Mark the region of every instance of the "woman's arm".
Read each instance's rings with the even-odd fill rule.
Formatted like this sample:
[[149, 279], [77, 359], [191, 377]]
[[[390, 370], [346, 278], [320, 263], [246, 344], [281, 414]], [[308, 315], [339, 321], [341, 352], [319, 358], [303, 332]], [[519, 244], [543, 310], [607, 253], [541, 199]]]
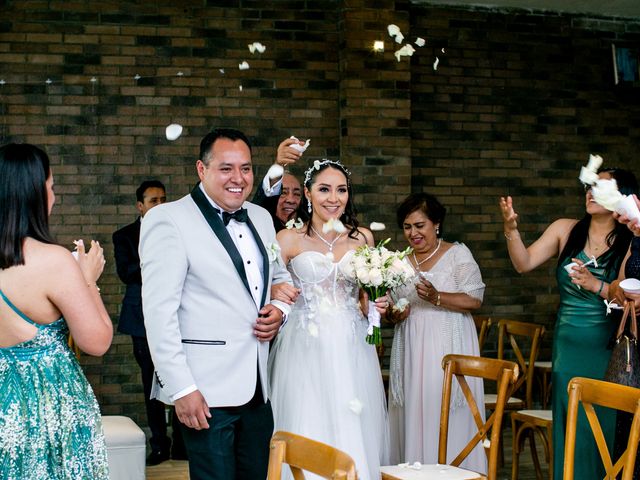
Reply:
[[103, 250], [98, 242], [92, 241], [90, 249], [85, 256], [85, 248], [83, 242], [78, 245], [78, 261], [64, 249], [60, 247], [52, 247], [50, 259], [53, 265], [48, 296], [50, 300], [60, 311], [68, 325], [73, 339], [80, 349], [89, 354], [99, 356], [104, 354], [110, 347], [113, 335], [113, 325], [100, 296], [99, 288], [96, 283], [104, 268], [104, 259]]
[[510, 258], [515, 269], [519, 273], [525, 273], [534, 269], [560, 253], [566, 241], [571, 230], [578, 220], [570, 219], [560, 219], [552, 223], [537, 240], [528, 247], [524, 245], [517, 227], [518, 214], [514, 212], [512, 197], [500, 198], [500, 208], [502, 213], [504, 225], [504, 235], [507, 241], [507, 245]]

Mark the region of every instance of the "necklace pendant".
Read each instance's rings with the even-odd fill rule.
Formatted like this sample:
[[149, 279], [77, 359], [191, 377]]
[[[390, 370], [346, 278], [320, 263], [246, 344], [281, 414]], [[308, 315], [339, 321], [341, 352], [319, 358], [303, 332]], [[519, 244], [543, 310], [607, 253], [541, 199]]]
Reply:
[[334, 260], [334, 256], [332, 251], [330, 249], [325, 255], [327, 258], [333, 261]]

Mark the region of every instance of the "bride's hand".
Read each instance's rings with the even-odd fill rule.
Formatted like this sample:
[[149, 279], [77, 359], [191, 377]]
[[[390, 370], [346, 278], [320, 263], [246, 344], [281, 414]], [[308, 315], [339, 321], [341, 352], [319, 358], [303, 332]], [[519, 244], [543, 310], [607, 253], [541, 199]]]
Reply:
[[387, 294], [377, 298], [374, 302], [376, 310], [380, 313], [381, 316], [385, 316], [387, 314], [387, 310], [389, 309], [391, 305], [390, 300], [390, 296]]
[[297, 299], [299, 295], [300, 290], [292, 285], [285, 282], [281, 283], [275, 284], [271, 286], [271, 300], [278, 300], [290, 305], [292, 305]]

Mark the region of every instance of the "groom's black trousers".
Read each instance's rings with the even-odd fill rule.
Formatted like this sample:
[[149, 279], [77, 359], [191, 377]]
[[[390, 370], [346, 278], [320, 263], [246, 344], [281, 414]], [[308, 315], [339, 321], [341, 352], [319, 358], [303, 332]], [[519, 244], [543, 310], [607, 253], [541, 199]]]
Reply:
[[191, 480], [261, 480], [267, 477], [270, 438], [273, 433], [274, 425], [272, 411], [270, 402], [264, 403], [260, 381], [258, 380], [254, 396], [245, 406], [210, 408], [209, 429], [195, 430], [180, 424], [189, 460], [189, 472]]

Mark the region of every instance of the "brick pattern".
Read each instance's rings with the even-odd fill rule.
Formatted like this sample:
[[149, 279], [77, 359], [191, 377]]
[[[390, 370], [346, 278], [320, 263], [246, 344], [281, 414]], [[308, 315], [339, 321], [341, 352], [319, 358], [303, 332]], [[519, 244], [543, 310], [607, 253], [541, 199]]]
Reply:
[[[408, 192], [426, 190], [437, 194], [449, 210], [445, 230], [446, 239], [466, 242], [480, 263], [487, 286], [484, 313], [552, 324], [556, 301], [552, 263], [522, 278], [510, 268], [496, 206], [499, 195], [515, 194], [524, 236], [531, 241], [556, 217], [581, 215], [582, 199], [575, 177], [590, 153], [601, 153], [607, 162], [636, 169], [640, 119], [636, 91], [612, 86], [611, 42], [638, 42], [639, 22], [580, 16], [418, 6], [402, 0], [353, 0], [314, 2], [302, 0], [227, 0], [73, 2], [27, 0], [0, 2], [0, 89], [0, 142], [25, 141], [44, 146], [52, 157], [58, 202], [51, 220], [59, 241], [68, 246], [75, 237], [96, 238], [105, 246], [108, 263], [100, 288], [115, 323], [123, 288], [115, 274], [110, 233], [135, 219], [134, 190], [141, 181], [154, 176], [166, 183], [170, 201], [187, 193], [197, 180], [194, 167], [200, 138], [215, 124], [241, 128], [253, 139], [257, 178], [264, 174], [279, 142], [292, 134], [312, 140], [303, 162], [294, 172], [300, 174], [312, 158], [340, 158], [350, 167], [362, 224], [382, 220], [397, 247], [405, 244], [395, 225], [395, 207]], [[116, 335], [111, 349], [103, 358], [81, 357], [105, 413], [127, 415], [144, 424], [141, 390], [128, 336]], [[399, 25], [409, 43], [419, 35], [428, 41], [413, 57], [397, 62], [392, 52], [398, 47], [386, 33], [388, 23]], [[174, 121], [186, 128], [181, 138], [173, 143], [164, 139], [164, 127]], [[246, 45], [258, 40], [267, 46], [266, 53], [251, 55]], [[372, 53], [372, 40], [385, 40], [385, 54]], [[244, 59], [252, 66], [248, 71], [237, 68]], [[386, 345], [389, 353], [391, 330], [386, 331]], [[432, 67], [436, 55], [440, 57], [438, 71]]]
[[[637, 150], [640, 139], [640, 97], [635, 89], [613, 86], [611, 43], [637, 42], [640, 23], [566, 15], [436, 8], [416, 8], [412, 13], [412, 35], [426, 37], [428, 45], [412, 57], [412, 189], [436, 193], [448, 209], [444, 236], [467, 243], [480, 265], [487, 288], [482, 312], [496, 317], [542, 322], [552, 329], [558, 300], [555, 288], [555, 261], [550, 261], [541, 268], [520, 277], [510, 266], [497, 202], [500, 196], [512, 195], [519, 218], [519, 226], [527, 245], [536, 239], [551, 222], [559, 217], [580, 218], [584, 215], [584, 192], [576, 177], [591, 153], [600, 153], [606, 165], [630, 169], [640, 176]], [[545, 356], [549, 352], [552, 335], [547, 335]], [[435, 56], [440, 58], [438, 69], [433, 71]]]

